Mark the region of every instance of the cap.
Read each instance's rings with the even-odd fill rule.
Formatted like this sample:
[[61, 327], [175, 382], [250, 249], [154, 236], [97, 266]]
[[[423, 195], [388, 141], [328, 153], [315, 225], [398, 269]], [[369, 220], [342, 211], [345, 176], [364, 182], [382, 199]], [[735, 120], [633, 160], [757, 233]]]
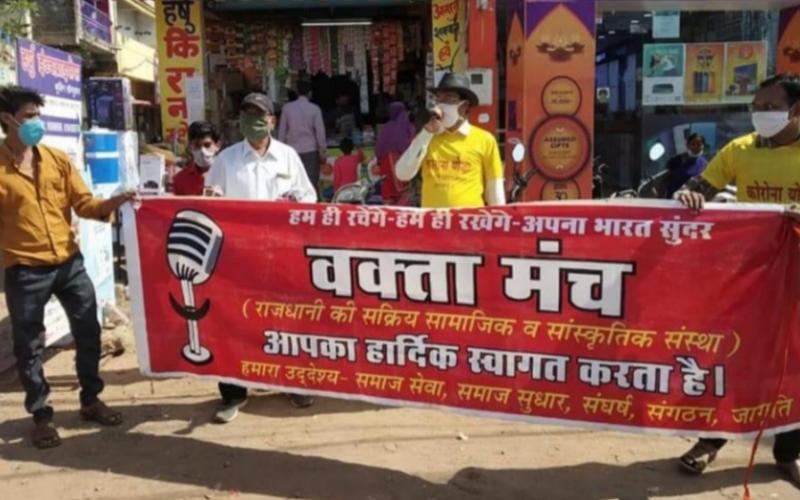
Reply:
[[273, 104], [269, 97], [261, 93], [249, 93], [243, 100], [240, 106], [240, 109], [248, 105], [254, 106], [269, 114], [274, 114], [274, 109]]

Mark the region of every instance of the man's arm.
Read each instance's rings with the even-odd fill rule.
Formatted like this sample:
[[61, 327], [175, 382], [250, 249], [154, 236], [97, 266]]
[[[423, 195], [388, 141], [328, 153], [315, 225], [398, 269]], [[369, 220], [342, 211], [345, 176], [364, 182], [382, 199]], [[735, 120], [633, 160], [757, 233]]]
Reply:
[[205, 178], [204, 182], [205, 188], [213, 188], [216, 192], [213, 194], [220, 196], [224, 195], [224, 192], [226, 180], [225, 176], [226, 172], [226, 164], [224, 152], [217, 156]]
[[127, 192], [108, 199], [102, 199], [94, 197], [86, 185], [77, 169], [67, 159], [67, 166], [69, 169], [69, 197], [71, 206], [79, 217], [87, 219], [93, 219], [105, 222], [109, 222], [112, 214], [123, 204], [136, 198], [135, 191]]
[[410, 145], [398, 160], [395, 166], [395, 175], [399, 181], [407, 182], [413, 179], [419, 171], [426, 155], [428, 147], [434, 135], [434, 134], [423, 128]]
[[491, 136], [490, 141], [490, 146], [484, 161], [484, 195], [486, 203], [490, 206], [505, 205], [506, 203], [504, 180], [504, 167], [499, 152], [499, 148], [495, 139]]
[[695, 212], [701, 211], [706, 201], [712, 200], [716, 194], [721, 191], [736, 178], [734, 165], [733, 146], [729, 144], [723, 148], [709, 164], [702, 174], [691, 179], [680, 189], [675, 193], [674, 198], [691, 210]]

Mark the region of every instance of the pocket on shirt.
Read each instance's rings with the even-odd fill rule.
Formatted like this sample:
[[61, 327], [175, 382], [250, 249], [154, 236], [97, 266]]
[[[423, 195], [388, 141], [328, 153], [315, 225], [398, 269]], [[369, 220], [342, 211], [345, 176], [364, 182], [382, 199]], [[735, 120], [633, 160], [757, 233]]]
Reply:
[[64, 179], [58, 178], [48, 178], [43, 183], [43, 197], [49, 201], [59, 206], [63, 205], [66, 201], [67, 197], [66, 186]]

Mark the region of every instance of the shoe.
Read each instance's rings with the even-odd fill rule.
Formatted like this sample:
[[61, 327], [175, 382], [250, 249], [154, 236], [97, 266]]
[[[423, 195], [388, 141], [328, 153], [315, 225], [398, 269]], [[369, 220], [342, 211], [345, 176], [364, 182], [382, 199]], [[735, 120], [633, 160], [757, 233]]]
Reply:
[[679, 458], [679, 465], [686, 471], [693, 474], [700, 474], [717, 458], [718, 449], [702, 441], [698, 441], [688, 452]]
[[119, 411], [113, 410], [100, 400], [98, 400], [87, 406], [82, 406], [79, 413], [84, 420], [96, 422], [104, 426], [115, 426], [120, 425], [123, 421], [122, 415]]
[[780, 470], [789, 476], [796, 487], [800, 489], [800, 459], [790, 462], [778, 462], [777, 465]]
[[214, 421], [218, 423], [229, 423], [236, 419], [239, 413], [239, 410], [243, 408], [247, 402], [247, 398], [226, 403], [223, 402], [218, 408], [215, 414]]
[[291, 404], [296, 408], [308, 408], [314, 404], [314, 397], [310, 396], [295, 394], [289, 394]]

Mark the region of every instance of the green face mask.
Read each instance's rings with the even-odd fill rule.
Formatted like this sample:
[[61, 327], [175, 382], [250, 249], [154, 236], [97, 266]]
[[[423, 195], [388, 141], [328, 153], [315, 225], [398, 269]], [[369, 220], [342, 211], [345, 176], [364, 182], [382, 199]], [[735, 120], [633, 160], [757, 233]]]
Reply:
[[269, 135], [271, 131], [271, 127], [266, 120], [248, 116], [241, 116], [239, 122], [240, 130], [244, 136], [246, 138], [250, 140], [260, 140]]

